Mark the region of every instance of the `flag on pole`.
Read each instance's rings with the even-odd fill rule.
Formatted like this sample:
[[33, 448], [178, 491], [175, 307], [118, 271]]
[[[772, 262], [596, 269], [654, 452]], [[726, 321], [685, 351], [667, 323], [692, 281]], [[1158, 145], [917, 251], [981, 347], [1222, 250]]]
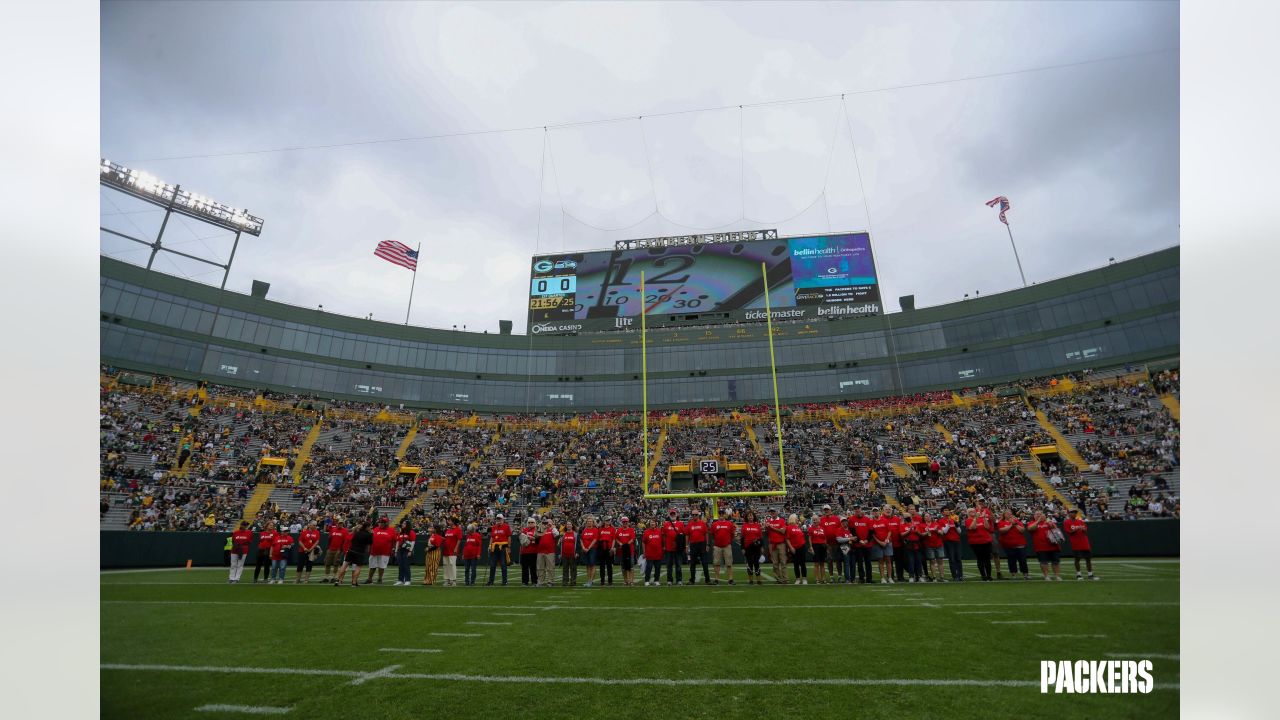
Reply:
[[418, 259], [418, 252], [399, 242], [392, 240], [385, 240], [378, 243], [374, 254], [378, 257], [416, 272], [416, 267]]
[[1011, 207], [1007, 198], [1003, 196], [999, 196], [985, 203], [989, 207], [995, 207], [998, 203], [1000, 207], [999, 219], [1003, 224], [1009, 225], [1005, 214]]

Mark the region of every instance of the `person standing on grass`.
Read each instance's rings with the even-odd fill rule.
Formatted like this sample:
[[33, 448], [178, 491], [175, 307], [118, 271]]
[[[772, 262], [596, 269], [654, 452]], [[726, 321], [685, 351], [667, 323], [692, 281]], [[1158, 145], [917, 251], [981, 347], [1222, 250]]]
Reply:
[[554, 522], [548, 517], [543, 517], [538, 533], [537, 540], [537, 586], [552, 587], [554, 574], [556, 549], [559, 532]]
[[1006, 509], [996, 526], [999, 542], [1006, 556], [1011, 577], [1017, 578], [1020, 574], [1023, 580], [1028, 580], [1028, 566], [1026, 558], [1026, 546], [1025, 525], [1011, 510]]
[[393, 528], [389, 526], [389, 519], [385, 516], [381, 516], [377, 521], [376, 527], [371, 531], [373, 539], [370, 551], [368, 573], [366, 584], [372, 582], [376, 570], [378, 584], [382, 584], [386, 569], [389, 565], [399, 533]]
[[410, 520], [402, 521], [397, 532], [396, 545], [396, 562], [398, 570], [398, 579], [395, 586], [410, 586], [412, 582], [411, 571], [412, 556], [417, 535], [413, 529]]
[[260, 573], [266, 576], [268, 582], [270, 582], [272, 569], [271, 564], [271, 554], [273, 542], [279, 534], [276, 530], [276, 525], [274, 521], [269, 521], [264, 529], [259, 534], [254, 577], [254, 583], [258, 583]]
[[473, 522], [468, 524], [467, 531], [463, 541], [462, 555], [464, 566], [464, 586], [474, 586], [476, 582], [479, 560], [483, 543], [483, 538], [478, 531], [478, 525]]
[[870, 524], [872, 545], [871, 550], [871, 558], [877, 561], [881, 584], [894, 584], [893, 569], [893, 548], [891, 540], [891, 535], [893, 524], [890, 515], [890, 506], [886, 504], [882, 507], [880, 515], [872, 520]]
[[1065, 521], [1063, 526], [1073, 554], [1077, 580], [1082, 580], [1080, 561], [1084, 559], [1087, 565], [1088, 578], [1095, 581], [1099, 579], [1093, 572], [1091, 546], [1087, 532], [1087, 526], [1080, 510], [1077, 508], [1071, 511], [1071, 517]]
[[749, 584], [761, 585], [761, 559], [763, 555], [763, 527], [754, 510], [747, 510], [744, 516], [744, 521], [741, 529], [740, 542], [746, 559]]
[[493, 585], [497, 574], [497, 567], [501, 565], [502, 586], [506, 586], [508, 579], [508, 566], [511, 562], [510, 552], [511, 528], [506, 522], [503, 514], [496, 514], [495, 523], [489, 528], [489, 567], [486, 585]]
[[444, 538], [437, 523], [432, 523], [429, 525], [424, 564], [424, 578], [423, 585], [429, 587], [435, 584], [443, 552]]
[[835, 563], [837, 578], [831, 582], [854, 583], [855, 567], [858, 563], [857, 554], [857, 537], [850, 531], [848, 519], [842, 519], [835, 535], [837, 559]]
[[845, 580], [850, 583], [857, 582], [868, 584], [874, 583], [872, 569], [872, 549], [874, 542], [871, 530], [872, 519], [867, 513], [868, 507], [860, 507], [855, 509], [847, 521], [847, 529], [852, 535], [850, 546], [851, 564], [856, 573], [846, 565], [845, 572]]
[[298, 555], [295, 583], [309, 583], [311, 574], [316, 557], [319, 551], [320, 533], [315, 522], [311, 520], [299, 534], [297, 551]]
[[[822, 508], [822, 514], [817, 523], [821, 530], [821, 536], [825, 538], [826, 548], [822, 553], [825, 563], [825, 573], [815, 570], [815, 582], [822, 582], [819, 578], [825, 577], [828, 582], [834, 582], [843, 575], [842, 556], [839, 550], [837, 538], [842, 524], [842, 518], [832, 510], [831, 504], [824, 504]], [[814, 549], [815, 565], [818, 561], [819, 550], [815, 544]]]
[[634, 566], [636, 532], [628, 517], [624, 516], [620, 518], [620, 525], [615, 532], [615, 552], [621, 568], [625, 586], [634, 586]]
[[598, 537], [596, 547], [596, 563], [599, 569], [600, 584], [612, 586], [613, 582], [614, 558], [614, 548], [616, 529], [612, 523], [612, 518], [606, 516], [598, 530]]
[[992, 530], [989, 518], [973, 508], [967, 508], [964, 525], [968, 542], [975, 557], [981, 581], [993, 581], [991, 551]]
[[[1036, 511], [1033, 520], [1026, 526], [1032, 533], [1032, 541], [1033, 549], [1037, 555], [1042, 573], [1046, 581], [1061, 581], [1059, 570], [1061, 533], [1053, 519], [1047, 517], [1043, 511]], [[1048, 573], [1051, 567], [1053, 576]]]
[[952, 581], [963, 581], [963, 566], [961, 552], [961, 542], [959, 518], [945, 510], [939, 519], [939, 529], [941, 533], [943, 544], [943, 550], [947, 560]]
[[599, 538], [599, 531], [594, 516], [588, 515], [585, 520], [585, 525], [580, 534], [582, 561], [586, 568], [586, 578], [584, 586], [589, 588], [593, 586], [596, 568], [596, 548]]
[[350, 535], [345, 544], [347, 548], [344, 560], [333, 582], [333, 586], [340, 586], [349, 566], [352, 570], [352, 587], [357, 587], [361, 566], [367, 564], [370, 550], [373, 540], [368, 520], [361, 520], [354, 531]]
[[979, 496], [975, 501], [976, 513], [985, 517], [992, 537], [990, 545], [992, 564], [997, 580], [1003, 580], [1003, 568], [1000, 562], [1000, 546], [996, 530], [997, 518], [983, 497]]
[[344, 526], [341, 518], [334, 518], [329, 529], [329, 538], [324, 563], [324, 577], [323, 582], [332, 582], [335, 578], [338, 567], [342, 564], [345, 553], [348, 551], [352, 532]]
[[890, 541], [892, 548], [892, 566], [898, 582], [905, 582], [905, 569], [907, 561], [906, 553], [902, 546], [903, 519], [898, 514], [896, 508], [889, 506], [890, 530]]
[[646, 587], [651, 586], [655, 587], [660, 585], [661, 573], [665, 550], [664, 536], [660, 527], [655, 523], [646, 527], [642, 524], [641, 542], [642, 542], [645, 561], [644, 583]]
[[270, 552], [272, 564], [269, 583], [283, 584], [289, 562], [289, 551], [295, 542], [291, 534], [281, 532], [276, 534], [273, 540]]
[[903, 520], [901, 527], [901, 550], [906, 556], [906, 564], [909, 582], [914, 583], [922, 582], [923, 562], [922, 542], [923, 522], [917, 522], [915, 515], [910, 514], [910, 508], [909, 513]]
[[673, 567], [674, 569], [675, 585], [683, 585], [683, 579], [682, 558], [684, 541], [684, 525], [677, 518], [677, 510], [671, 509], [668, 520], [663, 524], [662, 529], [664, 536], [664, 549], [666, 560], [667, 585], [671, 586], [673, 582]]
[[787, 522], [776, 508], [771, 508], [765, 524], [769, 549], [769, 556], [773, 570], [776, 584], [787, 584], [787, 569], [786, 530]]
[[793, 513], [789, 518], [785, 529], [787, 549], [792, 561], [796, 585], [807, 585], [807, 545], [808, 539], [804, 529], [801, 525], [798, 515]]
[[457, 557], [463, 538], [463, 531], [460, 525], [460, 520], [455, 516], [449, 519], [447, 528], [444, 534], [444, 539], [442, 549], [442, 561], [444, 568], [444, 583], [446, 587], [457, 587]]
[[825, 530], [821, 522], [821, 517], [815, 513], [810, 517], [809, 534], [810, 546], [813, 558], [813, 563], [815, 584], [823, 584], [826, 580], [825, 572], [827, 560], [827, 546]]
[[562, 586], [576, 586], [577, 533], [572, 522], [567, 520], [561, 535], [560, 548], [562, 575]]
[[230, 566], [229, 583], [234, 584], [238, 583], [241, 575], [253, 541], [253, 534], [247, 521], [241, 521], [238, 529], [231, 534], [232, 550], [230, 557]]
[[710, 573], [708, 564], [706, 547], [709, 527], [701, 515], [701, 511], [695, 507], [692, 511], [692, 518], [686, 526], [686, 531], [688, 539], [690, 576], [690, 585], [696, 585], [697, 571], [698, 566], [701, 565], [703, 572], [704, 584], [710, 585]]
[[522, 577], [522, 586], [531, 587], [537, 585], [537, 519], [533, 516], [529, 516], [519, 532], [520, 553]]
[[722, 566], [726, 569], [727, 584], [731, 585], [735, 584], [733, 572], [733, 550], [732, 545], [737, 529], [729, 513], [711, 523], [710, 530], [713, 547], [712, 554], [712, 565], [715, 570], [714, 584], [720, 584]]
[[935, 518], [932, 512], [925, 512], [923, 516], [924, 530], [923, 544], [925, 561], [931, 570], [931, 582], [947, 582], [943, 573], [944, 543], [942, 528], [943, 523], [939, 519]]

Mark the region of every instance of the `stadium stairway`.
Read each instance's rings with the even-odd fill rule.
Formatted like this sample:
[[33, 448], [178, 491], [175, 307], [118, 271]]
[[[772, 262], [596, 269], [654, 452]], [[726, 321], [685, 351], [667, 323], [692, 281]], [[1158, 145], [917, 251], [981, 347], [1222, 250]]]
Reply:
[[772, 460], [767, 460], [753, 426], [749, 423], [744, 423], [744, 427], [745, 433], [758, 458], [764, 461], [773, 486], [781, 487], [781, 482], [776, 471]]
[[1034, 410], [1037, 423], [1053, 438], [1060, 454], [1064, 459], [1081, 470], [1087, 469], [1088, 464], [1064, 434], [1054, 425], [1050, 421], [1044, 412], [1040, 410]]
[[419, 424], [415, 422], [409, 429], [405, 437], [400, 444], [394, 457], [398, 460], [402, 460], [416, 437], [418, 432]]
[[650, 451], [650, 455], [651, 459], [649, 465], [648, 472], [650, 476], [654, 473], [658, 464], [661, 459], [663, 450], [667, 437], [667, 424], [661, 425], [658, 437]]
[[303, 468], [308, 461], [313, 447], [321, 432], [324, 421], [323, 417], [317, 416], [297, 453], [291, 475], [294, 484], [300, 482]]
[[946, 442], [950, 444], [954, 442], [954, 436], [940, 423], [935, 423], [933, 427], [938, 433], [942, 435]]
[[1180, 421], [1180, 403], [1177, 397], [1170, 393], [1167, 393], [1159, 396], [1159, 401], [1168, 411], [1175, 421]]
[[1046, 498], [1053, 500], [1069, 511], [1076, 509], [1076, 505], [1064, 495], [1047, 480], [1035, 461], [1019, 456], [1013, 459], [1013, 465], [1023, 471], [1041, 490]]
[[252, 522], [259, 511], [268, 500], [275, 487], [274, 483], [265, 482], [256, 485], [246, 504], [244, 509], [243, 520]]

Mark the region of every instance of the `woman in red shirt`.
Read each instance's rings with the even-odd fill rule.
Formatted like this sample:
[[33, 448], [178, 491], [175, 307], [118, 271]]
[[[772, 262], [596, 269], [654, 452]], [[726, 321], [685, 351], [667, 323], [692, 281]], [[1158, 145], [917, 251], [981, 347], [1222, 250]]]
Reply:
[[576, 586], [577, 533], [572, 522], [567, 520], [560, 538], [560, 550], [562, 573], [562, 586]]
[[475, 586], [483, 540], [476, 523], [468, 523], [467, 532], [463, 540], [462, 556], [464, 564], [464, 586]]
[[933, 582], [946, 582], [943, 570], [943, 562], [945, 558], [943, 522], [935, 518], [931, 512], [925, 512], [923, 516], [923, 537], [922, 542], [925, 561], [930, 571], [930, 577]]
[[[825, 566], [827, 562], [828, 540], [825, 528], [822, 523], [822, 519], [815, 513], [811, 518], [809, 529], [810, 545], [812, 549], [815, 572], [815, 584], [822, 584], [826, 581]], [[840, 521], [836, 520], [837, 526]]]
[[395, 552], [398, 575], [396, 586], [410, 586], [412, 582], [412, 573], [411, 562], [417, 535], [412, 526], [411, 521], [406, 519], [401, 524], [397, 532], [395, 544]]
[[294, 541], [292, 536], [286, 532], [279, 532], [273, 538], [270, 550], [271, 566], [271, 574], [267, 584], [283, 584], [288, 565], [288, 552]]
[[980, 576], [982, 581], [992, 581], [992, 563], [991, 552], [992, 532], [991, 521], [986, 515], [978, 512], [973, 508], [968, 508], [966, 512], [964, 524], [967, 540], [975, 556]]
[[1011, 577], [1017, 577], [1020, 572], [1023, 580], [1028, 580], [1028, 565], [1026, 559], [1026, 549], [1025, 524], [1010, 510], [1006, 509], [1001, 519], [997, 524], [997, 530], [999, 537], [999, 542], [1006, 556]]
[[790, 514], [785, 530], [786, 543], [792, 558], [793, 568], [796, 579], [794, 585], [807, 585], [807, 537], [804, 529], [799, 523], [799, 517], [795, 514]]
[[[1062, 581], [1059, 573], [1060, 547], [1058, 543], [1061, 533], [1056, 523], [1041, 511], [1037, 511], [1032, 522], [1027, 525], [1027, 529], [1031, 530], [1033, 550], [1036, 552], [1045, 581]], [[1049, 573], [1050, 565], [1052, 569], [1052, 578]]]
[[319, 554], [320, 533], [315, 522], [311, 520], [299, 534], [298, 545], [297, 569], [295, 576], [295, 583], [309, 583], [310, 577], [314, 563]]
[[762, 584], [760, 564], [763, 550], [763, 530], [756, 513], [752, 510], [748, 510], [745, 515], [745, 521], [742, 526], [741, 537], [741, 543], [747, 563], [749, 584]]

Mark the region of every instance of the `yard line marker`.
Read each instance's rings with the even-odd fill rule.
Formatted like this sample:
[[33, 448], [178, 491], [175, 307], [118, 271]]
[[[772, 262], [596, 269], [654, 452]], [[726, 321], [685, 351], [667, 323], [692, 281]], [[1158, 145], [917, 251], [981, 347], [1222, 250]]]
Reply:
[[493, 626], [508, 626], [513, 624], [510, 622], [494, 622], [472, 621], [468, 621], [464, 624], [470, 625]]
[[988, 622], [992, 624], [1047, 624], [1047, 621], [1041, 620], [993, 620]]
[[[336, 670], [317, 670], [290, 668], [264, 668], [152, 665], [102, 664], [102, 669], [214, 673], [218, 672], [235, 673], [293, 675], [318, 674], [353, 677], [362, 682], [373, 679], [457, 681], [487, 683], [560, 684], [615, 686], [620, 685], [655, 686], [767, 686], [786, 685], [809, 686], [908, 686], [1039, 687], [1039, 681], [1029, 680], [951, 678], [794, 678], [766, 679], [750, 677], [743, 678], [628, 678], [509, 676], [467, 675], [463, 674], [395, 673], [394, 666], [370, 673]], [[1181, 684], [1176, 683], [1156, 683], [1155, 690], [1179, 690]]]
[[1051, 638], [1106, 638], [1109, 636], [1105, 634], [1036, 634], [1037, 637], [1046, 639]]
[[218, 704], [208, 704], [193, 709], [198, 712], [219, 712], [234, 713], [257, 714], [285, 714], [292, 711], [292, 707], [253, 706]]
[[497, 616], [527, 617], [532, 617], [536, 614], [532, 613], [492, 613], [492, 615]]
[[441, 632], [433, 632], [427, 633], [431, 636], [444, 637], [483, 637], [483, 634], [479, 633], [463, 633]]
[[439, 653], [443, 651], [441, 649], [423, 648], [379, 648], [379, 652], [392, 652], [415, 653]]
[[391, 665], [370, 673], [363, 673], [351, 681], [349, 685], [360, 685], [369, 680], [389, 676], [402, 666], [399, 665]]
[[955, 615], [956, 614], [963, 615], [976, 615], [999, 614], [1008, 614], [1012, 611], [956, 611]]
[[937, 609], [941, 607], [936, 604], [929, 602], [922, 602], [918, 605], [921, 607], [925, 607]]
[[1180, 654], [1171, 654], [1149, 653], [1138, 652], [1136, 653], [1106, 653], [1106, 657], [1117, 658], [1152, 658], [1157, 659], [1180, 660]]

